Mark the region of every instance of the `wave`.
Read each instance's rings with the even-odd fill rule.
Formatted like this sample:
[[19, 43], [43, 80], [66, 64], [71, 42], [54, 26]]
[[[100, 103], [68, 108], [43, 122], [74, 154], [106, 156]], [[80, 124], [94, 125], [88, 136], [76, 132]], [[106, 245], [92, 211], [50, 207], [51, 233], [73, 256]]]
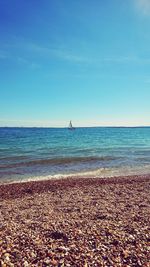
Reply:
[[149, 175], [150, 173], [150, 166], [149, 164], [143, 167], [137, 166], [128, 166], [116, 168], [101, 168], [93, 170], [87, 171], [81, 171], [73, 173], [74, 172], [66, 173], [62, 173], [43, 175], [27, 175], [23, 177], [18, 176], [18, 179], [16, 175], [11, 178], [10, 177], [10, 176], [5, 177], [5, 179], [0, 179], [0, 184], [9, 183], [23, 182], [36, 181], [57, 179], [74, 178], [72, 177], [81, 178], [107, 178], [123, 176], [138, 175]]
[[44, 165], [61, 165], [77, 163], [85, 163], [106, 161], [110, 161], [118, 159], [118, 157], [108, 156], [103, 156], [99, 157], [69, 157], [59, 158], [43, 159], [39, 159], [27, 161], [20, 161], [16, 163], [12, 163], [8, 162], [5, 164], [1, 165], [1, 168], [12, 168], [24, 166], [29, 167], [27, 166]]

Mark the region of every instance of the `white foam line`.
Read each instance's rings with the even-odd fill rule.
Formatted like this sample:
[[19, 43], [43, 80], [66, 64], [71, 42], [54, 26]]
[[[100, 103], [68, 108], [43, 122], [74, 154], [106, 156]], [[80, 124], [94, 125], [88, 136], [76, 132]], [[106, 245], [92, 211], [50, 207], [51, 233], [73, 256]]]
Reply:
[[1, 184], [20, 183], [33, 181], [52, 180], [69, 178], [73, 177], [82, 178], [105, 178], [121, 176], [137, 175], [141, 175], [150, 174], [150, 165], [146, 165], [143, 167], [126, 167], [128, 166], [117, 168], [103, 168], [92, 171], [87, 171], [74, 173], [62, 174], [61, 173], [52, 175], [48, 175], [42, 176], [43, 175], [38, 176], [34, 176], [22, 179], [22, 180], [17, 179], [15, 180], [3, 180]]

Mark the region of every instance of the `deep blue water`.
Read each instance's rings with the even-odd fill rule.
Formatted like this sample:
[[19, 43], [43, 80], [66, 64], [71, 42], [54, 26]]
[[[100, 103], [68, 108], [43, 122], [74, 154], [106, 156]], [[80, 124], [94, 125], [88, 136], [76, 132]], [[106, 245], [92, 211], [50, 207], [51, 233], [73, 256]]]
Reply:
[[105, 127], [98, 127], [94, 128], [77, 128], [76, 130], [72, 131], [62, 128], [0, 128], [0, 182], [9, 181], [37, 179], [42, 179], [54, 177], [59, 177], [69, 175], [74, 175], [90, 177], [101, 177], [119, 175], [137, 174], [150, 173], [150, 127], [133, 128]]

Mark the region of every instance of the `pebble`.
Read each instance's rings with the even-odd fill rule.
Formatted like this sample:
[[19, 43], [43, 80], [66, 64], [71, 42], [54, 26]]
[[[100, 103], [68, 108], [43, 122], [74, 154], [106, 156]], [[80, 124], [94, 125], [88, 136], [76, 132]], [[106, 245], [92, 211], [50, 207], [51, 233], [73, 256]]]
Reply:
[[24, 267], [29, 267], [29, 263], [26, 261], [24, 261], [23, 266]]
[[61, 251], [67, 252], [71, 249], [70, 248], [62, 246], [61, 246], [57, 248]]
[[[40, 192], [44, 183], [38, 184], [34, 184], [38, 189], [40, 193], [35, 193], [29, 196], [26, 191], [26, 195], [21, 195], [17, 198], [6, 198], [2, 199], [2, 220], [5, 224], [5, 228], [1, 227], [0, 254], [2, 259], [0, 265], [2, 267], [38, 267], [46, 266], [57, 267], [71, 267], [75, 266], [90, 267], [97, 267], [101, 266], [105, 267], [112, 266], [122, 267], [133, 266], [148, 266], [149, 248], [148, 243], [150, 239], [150, 233], [148, 232], [149, 218], [149, 212], [148, 210], [150, 201], [149, 188], [149, 181], [129, 182], [124, 182], [124, 179], [117, 183], [112, 180], [104, 183], [96, 179], [92, 180], [82, 179], [74, 184], [71, 180], [64, 186], [65, 181], [54, 182], [52, 189], [47, 182], [47, 188], [49, 185], [49, 193], [44, 193]], [[22, 184], [17, 186], [21, 188]]]

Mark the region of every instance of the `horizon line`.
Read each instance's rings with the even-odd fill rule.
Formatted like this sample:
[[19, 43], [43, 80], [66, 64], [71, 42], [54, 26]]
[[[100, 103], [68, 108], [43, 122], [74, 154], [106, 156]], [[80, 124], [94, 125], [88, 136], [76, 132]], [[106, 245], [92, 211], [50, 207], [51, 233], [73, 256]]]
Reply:
[[[99, 125], [95, 126], [75, 126], [75, 128], [139, 128], [150, 127], [150, 125]], [[67, 127], [63, 126], [0, 126], [0, 128], [56, 128], [61, 129], [59, 128], [65, 129], [69, 127], [65, 126]]]

